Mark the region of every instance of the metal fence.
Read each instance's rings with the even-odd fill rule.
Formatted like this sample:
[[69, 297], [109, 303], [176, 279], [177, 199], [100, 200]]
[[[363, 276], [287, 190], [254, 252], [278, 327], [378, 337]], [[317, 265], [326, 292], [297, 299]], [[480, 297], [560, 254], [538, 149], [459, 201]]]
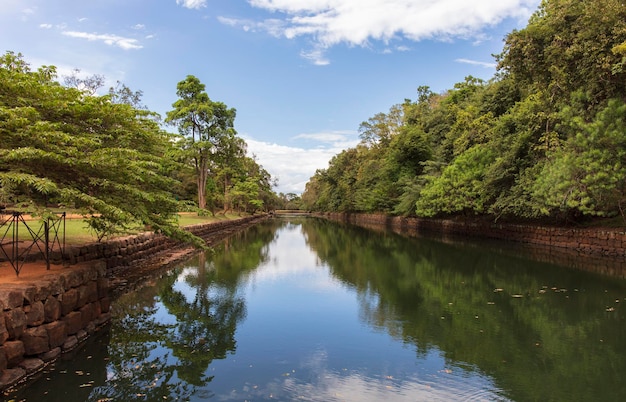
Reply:
[[66, 213], [36, 221], [26, 221], [22, 212], [2, 210], [0, 214], [0, 268], [3, 261], [8, 261], [18, 277], [25, 263], [29, 261], [45, 260], [48, 271], [52, 260], [65, 260], [65, 223]]

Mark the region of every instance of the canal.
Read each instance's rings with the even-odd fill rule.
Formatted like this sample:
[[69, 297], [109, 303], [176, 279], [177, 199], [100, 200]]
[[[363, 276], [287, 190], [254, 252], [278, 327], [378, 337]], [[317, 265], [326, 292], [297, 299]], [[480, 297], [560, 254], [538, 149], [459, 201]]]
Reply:
[[446, 243], [426, 238], [406, 238], [309, 218], [275, 218], [229, 238], [212, 253], [201, 255], [153, 278], [147, 278], [143, 287], [114, 301], [112, 323], [71, 356], [66, 357], [6, 400], [25, 401], [382, 401], [626, 401], [626, 330], [625, 321], [626, 281], [532, 260], [480, 243]]

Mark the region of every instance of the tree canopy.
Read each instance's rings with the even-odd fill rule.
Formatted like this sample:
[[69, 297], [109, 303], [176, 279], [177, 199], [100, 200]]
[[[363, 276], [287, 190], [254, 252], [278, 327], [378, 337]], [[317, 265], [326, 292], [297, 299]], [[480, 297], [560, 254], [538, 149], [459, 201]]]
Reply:
[[[220, 165], [222, 170], [238, 164], [248, 166], [240, 170], [254, 173], [266, 187], [251, 188], [244, 201], [238, 202], [251, 212], [250, 202], [261, 210], [260, 192], [265, 190], [267, 203], [272, 204], [271, 177], [245, 154], [245, 141], [234, 141], [233, 127], [234, 111], [221, 103], [199, 102], [195, 96], [203, 97], [198, 80], [188, 80], [179, 86], [180, 101], [176, 103], [177, 107], [168, 118], [179, 123], [180, 132], [193, 135], [191, 139], [183, 139], [162, 129], [159, 124], [159, 117], [141, 104], [141, 91], [134, 92], [121, 83], [101, 97], [96, 92], [104, 80], [97, 77], [82, 80], [75, 77], [65, 80], [66, 87], [58, 82], [55, 66], [45, 66], [33, 71], [20, 53], [7, 52], [0, 59], [0, 206], [12, 205], [28, 212], [43, 215], [49, 213], [51, 205], [60, 205], [80, 212], [100, 238], [132, 228], [144, 227], [186, 240], [199, 241], [178, 227], [177, 214], [192, 195], [185, 192], [184, 181], [188, 171], [187, 159], [180, 157], [181, 150], [191, 149], [202, 152], [228, 148], [226, 144], [236, 143], [239, 149]], [[208, 174], [218, 160], [212, 159], [196, 166]], [[205, 178], [198, 198], [205, 196], [208, 186]], [[236, 180], [245, 180], [240, 173]]]
[[507, 34], [502, 54], [497, 55], [498, 71], [490, 81], [484, 81], [471, 76], [443, 93], [432, 93], [426, 85], [418, 87], [417, 101], [406, 100], [360, 124], [362, 143], [335, 156], [326, 169], [320, 169], [310, 180], [302, 197], [305, 208], [323, 211], [379, 212], [430, 217], [465, 215], [518, 219], [579, 220], [594, 216], [624, 216], [623, 205], [626, 199], [624, 146], [626, 138], [626, 6], [621, 0], [544, 0], [524, 28]]

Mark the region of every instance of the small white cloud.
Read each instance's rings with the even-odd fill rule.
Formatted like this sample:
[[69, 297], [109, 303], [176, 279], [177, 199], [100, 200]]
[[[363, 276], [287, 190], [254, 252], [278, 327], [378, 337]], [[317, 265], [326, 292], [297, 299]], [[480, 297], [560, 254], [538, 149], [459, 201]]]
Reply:
[[66, 36], [77, 38], [85, 39], [91, 41], [99, 41], [103, 42], [108, 45], [113, 45], [121, 48], [125, 50], [134, 49], [141, 49], [143, 46], [135, 39], [122, 37], [117, 35], [109, 34], [98, 34], [82, 32], [72, 31], [65, 31], [61, 33]]
[[219, 22], [225, 25], [241, 29], [247, 32], [256, 32], [263, 31], [275, 37], [281, 37], [283, 34], [285, 23], [278, 19], [269, 19], [259, 22], [247, 19], [238, 19], [220, 16], [217, 17]]
[[50, 29], [54, 26], [51, 24], [43, 23], [39, 25], [40, 28], [45, 29]]
[[357, 145], [359, 141], [357, 132], [350, 130], [346, 130], [344, 131], [332, 131], [316, 133], [304, 133], [296, 135], [293, 139], [302, 139], [311, 140], [332, 146], [334, 148], [339, 149], [343, 149], [355, 146]]
[[330, 61], [325, 57], [325, 50], [317, 48], [319, 49], [315, 49], [307, 51], [304, 50], [300, 52], [301, 57], [310, 61], [315, 65], [322, 66], [329, 65]]
[[205, 7], [206, 7], [206, 0], [176, 0], [176, 4], [181, 5], [186, 8], [191, 9], [199, 9]]
[[145, 25], [143, 24], [137, 24], [132, 27], [132, 28], [136, 30], [143, 30], [145, 29]]
[[79, 18], [78, 21], [79, 22], [81, 23], [86, 21], [89, 19], [85, 17], [81, 17], [83, 18]]
[[481, 66], [487, 68], [496, 68], [497, 64], [494, 62], [484, 62], [467, 59], [461, 58], [455, 60], [455, 62], [473, 65]]
[[217, 17], [217, 18], [219, 22], [220, 22], [225, 25], [227, 25], [233, 27], [242, 27], [247, 24], [243, 21], [245, 20], [236, 19], [220, 16]]

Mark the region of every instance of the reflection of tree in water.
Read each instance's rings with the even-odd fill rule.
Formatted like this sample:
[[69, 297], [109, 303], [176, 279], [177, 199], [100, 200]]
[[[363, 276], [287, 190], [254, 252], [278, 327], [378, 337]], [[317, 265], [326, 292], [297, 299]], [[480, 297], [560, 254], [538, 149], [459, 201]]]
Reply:
[[307, 243], [331, 269], [331, 274], [358, 292], [361, 319], [376, 328], [384, 328], [391, 336], [414, 345], [422, 357], [431, 347], [436, 347], [451, 363], [491, 375], [502, 388], [514, 390], [513, 400], [569, 400], [571, 395], [579, 395], [582, 400], [616, 400], [616, 384], [621, 384], [619, 373], [626, 373], [626, 349], [624, 330], [618, 315], [606, 315], [605, 303], [623, 298], [626, 286], [613, 279], [514, 257], [479, 247], [449, 245], [423, 238], [409, 239], [392, 234], [370, 232], [363, 229], [347, 226], [340, 228], [332, 222], [312, 220], [303, 225]]
[[105, 385], [95, 388], [90, 396], [89, 401], [113, 400], [128, 401], [158, 401], [188, 398], [193, 392], [187, 385], [176, 380], [176, 368], [168, 359], [169, 353], [163, 350], [160, 345], [162, 339], [167, 339], [174, 327], [158, 323], [154, 315], [158, 308], [156, 304], [156, 286], [144, 287], [140, 292], [130, 293], [121, 297], [114, 305], [114, 318], [111, 325], [112, 338], [109, 347], [108, 379]]
[[234, 336], [237, 324], [245, 317], [245, 304], [243, 299], [237, 295], [236, 281], [229, 286], [218, 284], [216, 279], [219, 271], [212, 263], [208, 264], [204, 255], [198, 259], [198, 265], [194, 274], [185, 275], [185, 282], [194, 289], [195, 294], [192, 300], [188, 300], [187, 294], [174, 290], [173, 282], [169, 283], [161, 293], [161, 301], [171, 314], [175, 316], [177, 324], [176, 328], [164, 342], [178, 360], [177, 372], [180, 379], [195, 386], [202, 386], [211, 381], [213, 377], [206, 377], [205, 372], [213, 360], [225, 358], [228, 352], [235, 352], [236, 342]]
[[[108, 368], [109, 378], [106, 385], [95, 388], [89, 400], [144, 401], [186, 400], [197, 393], [198, 389], [210, 383], [213, 377], [205, 375], [213, 359], [223, 359], [236, 349], [235, 331], [238, 324], [246, 315], [245, 301], [237, 292], [242, 275], [256, 268], [268, 258], [268, 244], [275, 238], [276, 228], [282, 224], [275, 222], [265, 225], [256, 226], [232, 236], [217, 247], [214, 254], [201, 254], [187, 263], [184, 267], [172, 271], [161, 279], [158, 284], [144, 287], [140, 291], [125, 295], [116, 301], [111, 331], [112, 337], [109, 347], [110, 361]], [[166, 325], [159, 322], [160, 306], [159, 301], [175, 319], [175, 324]], [[189, 287], [187, 293], [174, 285], [181, 280]]]

